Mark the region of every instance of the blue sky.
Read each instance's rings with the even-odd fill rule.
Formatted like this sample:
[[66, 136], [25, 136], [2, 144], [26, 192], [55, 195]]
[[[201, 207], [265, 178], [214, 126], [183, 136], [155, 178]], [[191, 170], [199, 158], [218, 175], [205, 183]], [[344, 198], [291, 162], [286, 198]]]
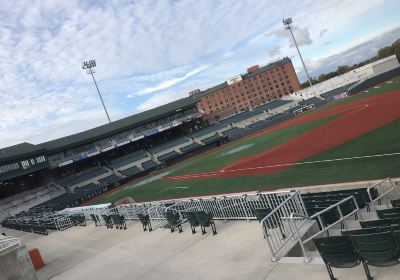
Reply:
[[3, 1], [0, 7], [0, 99], [3, 105], [0, 111], [0, 148], [23, 142], [39, 143], [88, 129], [107, 122], [91, 78], [81, 68], [82, 61], [92, 59], [97, 60], [96, 77], [112, 120], [118, 119], [187, 96], [188, 92], [198, 88], [203, 90], [245, 71], [247, 67], [256, 64], [263, 65], [286, 56], [292, 57], [299, 78], [304, 81], [304, 75], [288, 32], [282, 28], [282, 18], [293, 16], [295, 32], [307, 65], [314, 76], [334, 69], [340, 64], [352, 64], [374, 55], [379, 48], [400, 38], [400, 2], [396, 0], [361, 0], [287, 1], [233, 0], [127, 1], [28, 0], [24, 1]]

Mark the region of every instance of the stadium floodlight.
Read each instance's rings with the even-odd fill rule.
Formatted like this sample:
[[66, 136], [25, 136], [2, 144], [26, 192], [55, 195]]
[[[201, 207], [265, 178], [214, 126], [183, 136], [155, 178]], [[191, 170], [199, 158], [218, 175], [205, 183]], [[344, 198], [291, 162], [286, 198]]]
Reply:
[[82, 65], [82, 69], [86, 70], [87, 74], [90, 74], [92, 77], [98, 93], [100, 99], [102, 104], [109, 123], [111, 123], [111, 121], [107, 110], [103, 100], [102, 96], [100, 92], [96, 81], [94, 75], [95, 71], [94, 67], [96, 67], [96, 61], [94, 60], [90, 60], [88, 61], [84, 61]]
[[297, 43], [294, 36], [291, 25], [293, 21], [292, 22], [292, 18], [287, 18], [282, 20], [283, 24], [285, 27], [285, 29], [289, 30], [291, 34], [293, 41], [298, 53], [304, 69], [309, 83], [311, 87], [312, 85], [312, 83], [308, 72], [306, 66], [304, 62], [301, 54]]

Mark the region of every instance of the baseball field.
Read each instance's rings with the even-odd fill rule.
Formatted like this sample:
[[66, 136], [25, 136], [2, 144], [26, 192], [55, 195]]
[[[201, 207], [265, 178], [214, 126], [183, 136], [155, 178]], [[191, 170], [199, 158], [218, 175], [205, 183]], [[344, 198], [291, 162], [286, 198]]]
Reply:
[[136, 201], [143, 201], [243, 191], [269, 190], [287, 187], [313, 185], [357, 181], [400, 176], [400, 82], [398, 78], [369, 90], [306, 113], [295, 118], [257, 132], [246, 137], [193, 157], [180, 163], [138, 179], [111, 193], [107, 193], [92, 202], [95, 203], [113, 202], [125, 197], [131, 197]]

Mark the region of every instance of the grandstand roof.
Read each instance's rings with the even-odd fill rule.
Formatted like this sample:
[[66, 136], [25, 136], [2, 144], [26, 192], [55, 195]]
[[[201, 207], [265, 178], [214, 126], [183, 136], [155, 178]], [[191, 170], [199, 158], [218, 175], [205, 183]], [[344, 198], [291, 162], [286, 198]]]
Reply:
[[188, 109], [194, 107], [199, 100], [195, 97], [187, 97], [137, 114], [115, 121], [109, 124], [107, 124], [85, 131], [50, 141], [44, 143], [39, 145], [41, 147], [47, 149], [48, 152], [53, 153], [60, 152], [64, 150], [76, 147], [96, 141], [125, 131], [170, 115], [180, 110]]
[[[250, 78], [269, 70], [291, 61], [290, 58], [286, 57], [284, 58], [264, 66], [256, 70], [249, 73], [243, 74], [241, 75], [243, 80], [244, 79]], [[198, 93], [195, 93], [193, 96], [199, 97], [204, 96], [217, 91], [228, 86], [226, 81], [213, 87], [212, 87]]]
[[0, 148], [0, 163], [5, 162], [6, 162], [18, 159], [32, 155], [40, 154], [44, 154], [45, 153], [45, 149], [41, 147], [28, 143], [24, 142], [19, 144], [4, 148]]

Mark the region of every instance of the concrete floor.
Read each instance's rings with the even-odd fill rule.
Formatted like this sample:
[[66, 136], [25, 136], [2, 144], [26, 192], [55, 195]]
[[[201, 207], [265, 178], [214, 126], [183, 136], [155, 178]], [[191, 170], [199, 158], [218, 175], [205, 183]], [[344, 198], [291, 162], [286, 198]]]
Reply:
[[[324, 265], [317, 261], [310, 264], [272, 263], [266, 242], [263, 238], [259, 223], [255, 221], [233, 221], [226, 223], [217, 221], [218, 234], [214, 236], [210, 232], [202, 236], [200, 232], [192, 235], [189, 226], [185, 224], [183, 233], [170, 233], [168, 229], [157, 229], [152, 232], [143, 232], [142, 227], [138, 222], [129, 222], [127, 230], [107, 229], [103, 227], [96, 228], [91, 222], [85, 227], [77, 227], [61, 232], [53, 232], [48, 236], [44, 236], [0, 228], [0, 231], [21, 238], [23, 244], [27, 245], [28, 249], [38, 248], [47, 266], [36, 272], [39, 280], [78, 280], [159, 279], [249, 279], [283, 280], [287, 279], [306, 280], [328, 280], [329, 278]], [[384, 280], [399, 279], [400, 265], [389, 268], [370, 268], [375, 280]], [[367, 279], [361, 266], [351, 269], [334, 269], [335, 276], [339, 279]]]

